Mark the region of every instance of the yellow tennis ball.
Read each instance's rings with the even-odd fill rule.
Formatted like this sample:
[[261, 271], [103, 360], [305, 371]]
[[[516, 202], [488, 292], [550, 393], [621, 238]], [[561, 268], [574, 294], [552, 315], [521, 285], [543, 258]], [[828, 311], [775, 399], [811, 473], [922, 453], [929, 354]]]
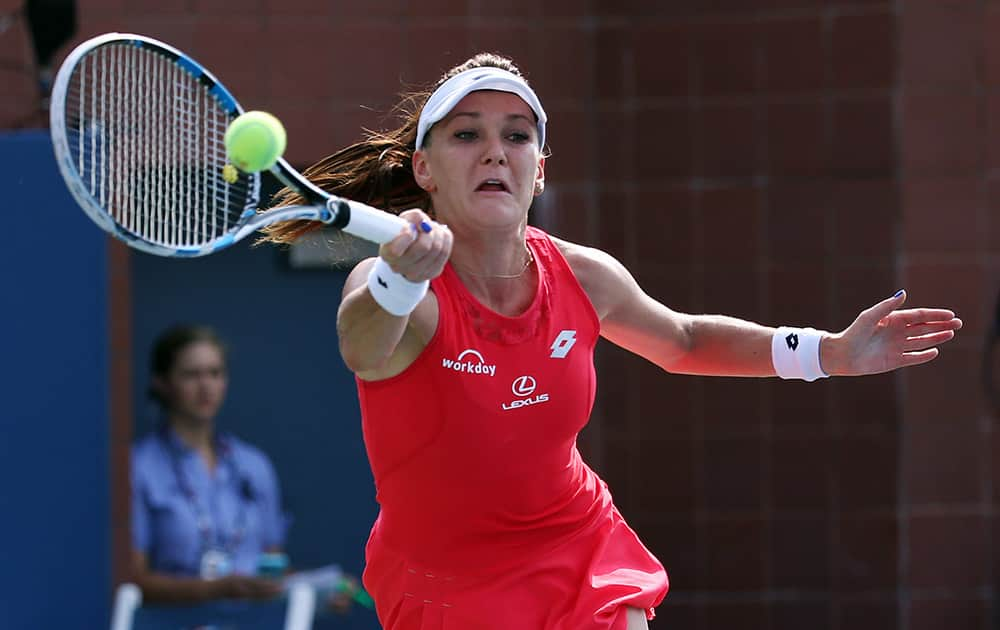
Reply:
[[280, 121], [269, 113], [261, 111], [250, 111], [239, 116], [230, 123], [224, 137], [224, 142], [229, 159], [241, 170], [248, 173], [270, 169], [286, 149], [286, 132]]

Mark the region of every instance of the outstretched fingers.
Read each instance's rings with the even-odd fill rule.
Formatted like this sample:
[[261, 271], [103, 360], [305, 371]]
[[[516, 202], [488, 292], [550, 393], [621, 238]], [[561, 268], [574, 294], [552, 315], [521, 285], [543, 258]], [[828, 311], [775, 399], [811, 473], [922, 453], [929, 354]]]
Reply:
[[897, 313], [902, 317], [917, 322], [927, 322], [908, 325], [905, 330], [906, 337], [902, 345], [902, 351], [897, 360], [899, 368], [918, 365], [929, 362], [937, 357], [939, 353], [937, 346], [947, 342], [954, 338], [956, 330], [961, 329], [962, 321], [954, 317], [953, 312], [942, 309], [911, 309], [913, 310]]
[[906, 367], [918, 365], [929, 362], [938, 356], [939, 351], [936, 347], [917, 352], [906, 352], [900, 355], [899, 365], [896, 367]]
[[915, 337], [909, 337], [904, 341], [903, 348], [903, 352], [909, 352], [927, 349], [941, 344], [951, 340], [955, 335], [954, 330], [947, 330]]
[[901, 308], [907, 298], [905, 291], [900, 291], [891, 297], [880, 302], [861, 312], [854, 322], [840, 335], [845, 347], [851, 349], [843, 363], [844, 367], [840, 373], [849, 374], [873, 374], [926, 363], [936, 358], [940, 352], [938, 346], [951, 340], [963, 324], [951, 309], [939, 308]]
[[961, 320], [955, 318], [944, 321], [935, 321], [931, 322], [907, 325], [905, 332], [908, 338], [918, 337], [944, 331], [954, 331], [959, 329], [962, 325]]
[[892, 313], [893, 319], [900, 321], [908, 325], [915, 325], [929, 323], [949, 323], [955, 329], [961, 328], [961, 320], [956, 318], [954, 312], [948, 309], [926, 308], [915, 308], [913, 309], [900, 310]]

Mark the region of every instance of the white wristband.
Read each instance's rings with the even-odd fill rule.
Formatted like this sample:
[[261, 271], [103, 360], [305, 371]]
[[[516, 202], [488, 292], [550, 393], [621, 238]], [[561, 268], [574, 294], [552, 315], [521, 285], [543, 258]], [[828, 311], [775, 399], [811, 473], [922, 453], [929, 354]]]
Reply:
[[368, 276], [368, 288], [371, 295], [380, 306], [388, 312], [396, 316], [405, 316], [411, 313], [424, 297], [428, 289], [429, 281], [424, 281], [417, 283], [408, 280], [403, 276], [393, 271], [387, 262], [378, 256]]
[[810, 328], [779, 327], [772, 337], [772, 360], [774, 368], [778, 376], [784, 379], [799, 379], [810, 381], [830, 376], [823, 371], [820, 362], [820, 343], [824, 335], [822, 331]]

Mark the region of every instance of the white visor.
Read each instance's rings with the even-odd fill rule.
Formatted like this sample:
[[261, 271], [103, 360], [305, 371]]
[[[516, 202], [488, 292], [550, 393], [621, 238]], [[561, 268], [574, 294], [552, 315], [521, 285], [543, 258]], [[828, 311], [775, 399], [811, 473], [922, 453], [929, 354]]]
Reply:
[[537, 127], [540, 147], [544, 147], [545, 139], [545, 128], [547, 117], [536, 94], [523, 79], [508, 71], [493, 67], [482, 67], [467, 70], [450, 78], [435, 90], [424, 106], [418, 122], [416, 145], [418, 149], [423, 146], [427, 133], [434, 124], [446, 117], [459, 101], [473, 91], [494, 90], [516, 94], [532, 109], [537, 119]]

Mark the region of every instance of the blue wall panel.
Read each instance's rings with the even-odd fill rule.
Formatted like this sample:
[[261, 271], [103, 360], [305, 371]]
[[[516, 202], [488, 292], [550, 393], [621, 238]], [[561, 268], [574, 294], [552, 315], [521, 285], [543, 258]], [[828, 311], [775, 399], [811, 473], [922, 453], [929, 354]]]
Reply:
[[[0, 557], [8, 569], [0, 580], [0, 628], [107, 628], [110, 608], [108, 337], [106, 239], [70, 198], [55, 167], [48, 135], [40, 131], [0, 135], [0, 164], [8, 193], [4, 199], [5, 237], [0, 257], [4, 335], [0, 390], [7, 401], [0, 415]], [[219, 423], [269, 452], [277, 468], [293, 520], [288, 550], [295, 565], [306, 568], [337, 561], [356, 574], [363, 569], [363, 546], [376, 512], [373, 485], [364, 452], [354, 382], [336, 350], [335, 317], [345, 273], [289, 271], [283, 264], [283, 254], [270, 246], [252, 249], [244, 244], [214, 256], [195, 260], [168, 260], [137, 253], [132, 255], [134, 393], [137, 435], [155, 424], [155, 409], [145, 401], [147, 351], [156, 332], [177, 321], [201, 321], [216, 326], [231, 346], [231, 391]], [[345, 619], [324, 617], [316, 627], [377, 628], [374, 614], [357, 610]]]
[[0, 628], [102, 628], [108, 625], [110, 570], [108, 454], [107, 316], [105, 239], [73, 202], [57, 173], [48, 134], [37, 131], [0, 135], [0, 168], [4, 183], [4, 237], [0, 252], [3, 336], [0, 387], [5, 403], [0, 415], [0, 555], [6, 569], [0, 577]]

